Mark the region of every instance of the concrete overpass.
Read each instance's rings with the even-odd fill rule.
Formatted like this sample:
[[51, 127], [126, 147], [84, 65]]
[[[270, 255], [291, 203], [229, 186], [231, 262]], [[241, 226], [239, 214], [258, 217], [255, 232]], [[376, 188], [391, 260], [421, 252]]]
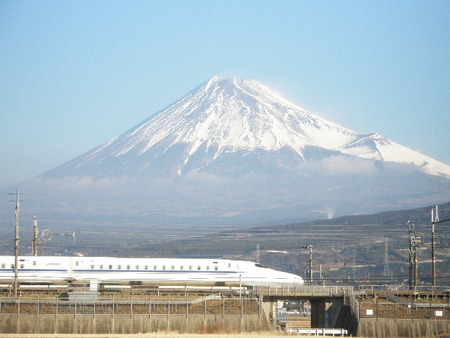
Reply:
[[353, 287], [347, 286], [281, 286], [279, 287], [260, 287], [255, 290], [261, 299], [270, 326], [274, 330], [277, 326], [277, 304], [279, 300], [308, 300], [311, 304], [311, 328], [325, 329], [328, 328], [339, 328], [346, 329], [351, 333], [353, 329], [357, 329], [357, 321], [356, 314], [358, 314], [356, 297], [358, 293], [353, 291]]

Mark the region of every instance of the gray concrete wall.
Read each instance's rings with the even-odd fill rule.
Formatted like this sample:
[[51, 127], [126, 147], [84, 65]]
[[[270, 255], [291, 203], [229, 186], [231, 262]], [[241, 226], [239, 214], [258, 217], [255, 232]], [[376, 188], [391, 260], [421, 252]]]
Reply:
[[27, 314], [0, 314], [0, 333], [61, 333], [74, 334], [79, 333], [84, 334], [107, 333], [141, 333], [161, 331], [168, 331], [200, 333], [231, 332], [242, 332], [267, 330], [263, 316], [255, 315], [242, 315], [230, 314], [225, 316], [209, 314], [205, 315], [151, 315], [98, 315], [46, 314], [41, 315]]
[[415, 337], [438, 336], [448, 336], [450, 332], [450, 321], [446, 320], [435, 320], [419, 319], [415, 320], [401, 319], [381, 319], [363, 318], [359, 321], [357, 337], [377, 337], [381, 338], [386, 337]]

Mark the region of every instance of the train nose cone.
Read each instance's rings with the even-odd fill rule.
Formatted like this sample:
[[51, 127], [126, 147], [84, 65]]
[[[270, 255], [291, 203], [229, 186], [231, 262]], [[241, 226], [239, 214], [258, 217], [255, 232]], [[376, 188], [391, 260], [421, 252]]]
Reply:
[[294, 283], [297, 284], [304, 284], [304, 281], [302, 277], [296, 276], [294, 278]]

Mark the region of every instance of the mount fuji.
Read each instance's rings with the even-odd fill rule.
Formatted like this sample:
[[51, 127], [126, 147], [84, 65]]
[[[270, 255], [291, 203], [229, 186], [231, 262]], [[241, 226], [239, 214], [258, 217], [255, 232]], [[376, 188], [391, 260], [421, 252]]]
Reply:
[[37, 211], [57, 212], [66, 217], [120, 215], [133, 215], [151, 223], [168, 224], [248, 224], [295, 219], [306, 220], [326, 216], [375, 212], [390, 209], [407, 208], [450, 201], [450, 166], [387, 139], [378, 134], [362, 135], [311, 113], [286, 100], [256, 81], [214, 77], [193, 90], [173, 104], [155, 114], [135, 127], [82, 155], [25, 183], [25, 190], [45, 191], [49, 197], [35, 205]]

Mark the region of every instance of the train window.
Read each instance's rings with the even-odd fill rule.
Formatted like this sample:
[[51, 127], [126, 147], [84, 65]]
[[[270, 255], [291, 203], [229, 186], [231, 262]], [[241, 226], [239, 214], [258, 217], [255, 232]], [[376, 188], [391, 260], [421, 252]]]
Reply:
[[101, 265], [100, 264], [99, 269], [104, 269], [104, 267], [105, 266]]
[[79, 261], [76, 261], [75, 264], [77, 266], [79, 266]]
[[166, 270], [166, 266], [164, 264], [162, 267], [163, 270]]
[[198, 266], [197, 270], [201, 270], [201, 266]]
[[218, 266], [215, 266], [215, 270], [217, 271], [218, 270]]
[[228, 263], [228, 267], [231, 268], [231, 263]]
[[155, 264], [153, 268], [155, 269], [153, 270], [157, 270], [157, 266]]
[[171, 267], [171, 270], [175, 270], [175, 266], [173, 264]]
[[121, 268], [121, 265], [118, 265], [118, 270], [122, 269]]
[[145, 265], [144, 268], [146, 270], [148, 270], [148, 265]]
[[125, 267], [129, 270], [130, 269], [130, 265], [128, 265]]
[[180, 270], [183, 270], [184, 268], [182, 264], [180, 267]]
[[11, 268], [14, 269], [14, 264], [11, 264]]
[[5, 268], [5, 264], [3, 264], [1, 266], [3, 270]]
[[112, 269], [112, 265], [109, 265], [109, 269], [111, 270]]
[[136, 270], [139, 270], [139, 265], [136, 265]]
[[24, 268], [24, 264], [20, 264], [20, 268], [24, 269], [22, 268]]
[[210, 267], [208, 266], [207, 265], [206, 270], [210, 270]]
[[91, 265], [91, 269], [94, 269], [94, 265]]
[[192, 270], [192, 266], [189, 266], [189, 270]]
[[37, 262], [36, 264], [36, 261], [33, 261], [33, 266], [36, 266]]

